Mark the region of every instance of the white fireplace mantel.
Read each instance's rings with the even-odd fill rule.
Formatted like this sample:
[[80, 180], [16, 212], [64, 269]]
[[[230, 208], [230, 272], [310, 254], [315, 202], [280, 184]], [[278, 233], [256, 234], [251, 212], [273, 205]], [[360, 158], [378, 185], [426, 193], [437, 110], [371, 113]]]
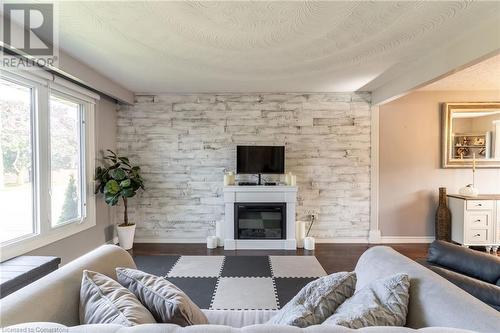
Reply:
[[[224, 234], [224, 250], [249, 249], [281, 249], [296, 250], [295, 223], [295, 218], [297, 190], [297, 186], [225, 186], [224, 191], [225, 215], [223, 228]], [[257, 240], [246, 240], [234, 239], [234, 203], [274, 203], [286, 203], [286, 239], [274, 240], [267, 239]]]

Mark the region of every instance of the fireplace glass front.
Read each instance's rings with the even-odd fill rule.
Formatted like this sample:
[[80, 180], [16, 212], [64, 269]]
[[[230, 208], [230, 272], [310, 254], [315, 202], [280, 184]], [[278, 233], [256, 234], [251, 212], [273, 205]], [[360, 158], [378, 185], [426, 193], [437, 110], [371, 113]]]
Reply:
[[286, 203], [235, 203], [235, 229], [235, 239], [286, 239]]

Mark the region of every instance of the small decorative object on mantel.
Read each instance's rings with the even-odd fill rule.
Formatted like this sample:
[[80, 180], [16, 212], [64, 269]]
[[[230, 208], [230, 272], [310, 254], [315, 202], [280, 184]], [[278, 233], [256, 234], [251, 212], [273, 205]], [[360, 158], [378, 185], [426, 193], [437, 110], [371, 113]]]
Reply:
[[224, 186], [230, 186], [235, 185], [235, 176], [234, 172], [230, 171], [230, 172], [225, 173], [224, 178]]
[[435, 236], [436, 240], [441, 240], [449, 242], [451, 241], [451, 213], [447, 205], [446, 187], [439, 187], [439, 204], [436, 212], [435, 227]]
[[474, 197], [478, 196], [479, 192], [477, 188], [475, 188], [475, 181], [476, 163], [475, 152], [473, 155], [472, 174], [472, 184], [469, 184], [459, 189], [459, 194], [465, 196]]
[[110, 150], [106, 150], [109, 154], [104, 157], [105, 165], [96, 167], [95, 179], [98, 183], [94, 194], [103, 193], [105, 202], [110, 206], [114, 206], [122, 199], [124, 206], [124, 218], [123, 223], [117, 226], [117, 230], [120, 246], [126, 250], [132, 249], [136, 225], [128, 220], [128, 199], [134, 197], [140, 189], [144, 190], [144, 181], [140, 173], [141, 170], [139, 166], [132, 166], [128, 158], [124, 156], [120, 156]]
[[285, 184], [288, 186], [296, 186], [296, 175], [294, 175], [290, 172], [288, 172], [285, 176]]

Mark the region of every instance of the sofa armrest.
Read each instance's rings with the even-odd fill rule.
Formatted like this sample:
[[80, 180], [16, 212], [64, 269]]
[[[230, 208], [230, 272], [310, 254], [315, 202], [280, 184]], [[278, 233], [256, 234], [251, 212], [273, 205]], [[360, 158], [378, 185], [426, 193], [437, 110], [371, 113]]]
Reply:
[[126, 251], [116, 245], [104, 245], [80, 257], [42, 278], [11, 294], [0, 300], [0, 323], [2, 327], [28, 322], [52, 322], [70, 326], [79, 325], [79, 296], [83, 269], [96, 271], [116, 279], [115, 267], [122, 267], [136, 268], [132, 258]]
[[442, 241], [435, 241], [430, 245], [427, 260], [428, 262], [434, 265], [438, 265], [454, 271], [489, 283], [494, 284], [500, 279], [500, 260], [497, 256], [493, 256], [488, 254], [466, 248], [453, 244]]
[[456, 272], [443, 268], [430, 265], [428, 268], [438, 274], [465, 291], [497, 310], [500, 311], [500, 287]]
[[496, 332], [500, 326], [500, 316], [497, 311], [492, 308], [425, 267], [400, 254], [391, 248], [383, 246], [376, 246], [366, 251], [360, 258], [355, 269], [357, 274], [357, 289], [361, 288], [374, 280], [382, 278], [398, 273], [407, 273], [410, 278], [410, 299], [406, 326], [413, 328], [419, 328], [432, 326], [462, 328], [482, 332]]

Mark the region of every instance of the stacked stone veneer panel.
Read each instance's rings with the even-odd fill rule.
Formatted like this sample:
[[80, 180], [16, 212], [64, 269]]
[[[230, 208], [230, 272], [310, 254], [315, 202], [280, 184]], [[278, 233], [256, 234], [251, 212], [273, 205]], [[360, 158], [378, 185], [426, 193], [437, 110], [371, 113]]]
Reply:
[[298, 195], [297, 220], [305, 220], [309, 211], [318, 211], [319, 219], [310, 233], [318, 238], [333, 239], [368, 237], [370, 201], [370, 95], [366, 93], [327, 93], [322, 94], [211, 94], [138, 96], [135, 105], [123, 108], [119, 111], [117, 144], [119, 152], [130, 156], [133, 162], [141, 165], [148, 190], [130, 200], [130, 219], [137, 223], [136, 241], [154, 241], [177, 242], [203, 240], [208, 234], [214, 234], [216, 221], [223, 221], [224, 210], [222, 192], [224, 171], [235, 169], [236, 145], [286, 145], [286, 169], [297, 175], [299, 190]]

